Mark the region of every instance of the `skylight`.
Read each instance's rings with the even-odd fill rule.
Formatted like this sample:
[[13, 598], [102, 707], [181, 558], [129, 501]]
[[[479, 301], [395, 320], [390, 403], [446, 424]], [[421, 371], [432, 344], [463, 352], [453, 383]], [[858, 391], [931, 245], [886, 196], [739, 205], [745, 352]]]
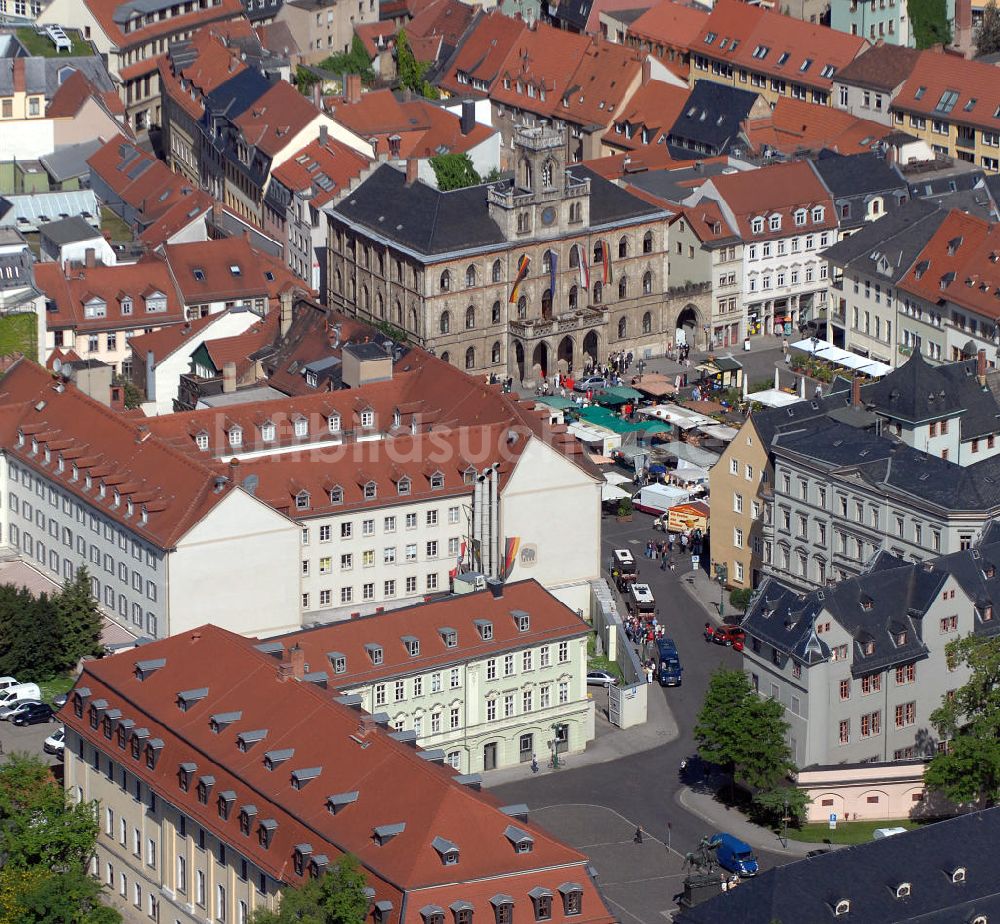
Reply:
[[241, 269], [239, 265], [234, 264], [229, 267], [232, 276], [237, 277], [241, 276]]
[[952, 90], [945, 90], [935, 107], [936, 111], [943, 113], [951, 113], [959, 98], [959, 92]]
[[821, 71], [821, 77], [828, 79], [832, 78], [836, 72], [836, 67], [830, 64], [826, 64]]
[[785, 64], [790, 57], [790, 53], [786, 51], [781, 54], [777, 62], [777, 66], [781, 66]]
[[203, 270], [199, 268], [193, 269], [194, 278], [198, 281], [205, 281], [205, 274]]
[[926, 92], [926, 86], [919, 86], [915, 92], [914, 97], [915, 100], [921, 100]]
[[814, 60], [810, 58], [806, 58], [800, 67], [800, 72], [806, 72], [811, 66]]

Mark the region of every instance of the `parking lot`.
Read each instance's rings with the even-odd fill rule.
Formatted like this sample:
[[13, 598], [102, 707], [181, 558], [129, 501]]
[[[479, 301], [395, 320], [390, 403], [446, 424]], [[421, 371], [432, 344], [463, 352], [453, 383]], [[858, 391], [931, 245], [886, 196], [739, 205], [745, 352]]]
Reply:
[[10, 721], [0, 721], [0, 746], [2, 746], [2, 759], [11, 753], [24, 752], [38, 756], [44, 760], [50, 765], [61, 765], [61, 761], [54, 756], [43, 752], [43, 743], [46, 738], [58, 729], [61, 723], [58, 721], [23, 727], [14, 726]]

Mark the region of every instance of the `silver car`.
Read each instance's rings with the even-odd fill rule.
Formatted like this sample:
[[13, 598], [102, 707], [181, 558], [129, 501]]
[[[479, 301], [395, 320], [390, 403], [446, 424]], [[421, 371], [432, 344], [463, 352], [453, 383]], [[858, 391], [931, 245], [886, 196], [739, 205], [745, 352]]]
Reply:
[[15, 716], [25, 711], [29, 706], [40, 705], [40, 701], [32, 699], [33, 700], [25, 700], [15, 703], [11, 706], [0, 709], [0, 720], [9, 721]]

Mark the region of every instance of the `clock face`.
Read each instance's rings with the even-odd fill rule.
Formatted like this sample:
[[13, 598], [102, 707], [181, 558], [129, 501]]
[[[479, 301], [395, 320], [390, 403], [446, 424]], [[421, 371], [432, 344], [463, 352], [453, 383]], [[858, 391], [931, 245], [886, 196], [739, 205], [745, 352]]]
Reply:
[[542, 223], [545, 225], [550, 225], [554, 222], [556, 215], [554, 207], [547, 207], [542, 210], [541, 217]]

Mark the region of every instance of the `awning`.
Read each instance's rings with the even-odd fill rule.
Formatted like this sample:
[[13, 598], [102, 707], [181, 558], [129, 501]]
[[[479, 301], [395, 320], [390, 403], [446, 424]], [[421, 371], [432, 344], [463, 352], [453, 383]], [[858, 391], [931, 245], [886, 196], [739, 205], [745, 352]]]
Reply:
[[596, 404], [607, 407], [617, 407], [625, 405], [634, 399], [619, 395], [609, 390], [596, 394], [593, 399]]
[[835, 347], [825, 341], [806, 339], [791, 344], [791, 348], [804, 353], [873, 377], [880, 377], [886, 375], [893, 370], [890, 365], [863, 357], [855, 353]]
[[658, 398], [673, 395], [676, 391], [674, 384], [665, 380], [646, 381], [645, 376], [643, 382], [637, 382], [634, 387], [639, 391], [651, 397]]
[[601, 494], [601, 498], [602, 502], [620, 499], [631, 499], [630, 493], [617, 486], [605, 483], [607, 484], [602, 485]]
[[730, 442], [736, 437], [738, 430], [734, 428], [719, 424], [714, 424], [700, 427], [701, 432], [707, 436], [726, 442]]
[[767, 407], [784, 407], [798, 402], [803, 400], [799, 395], [786, 392], [779, 389], [769, 389], [756, 392], [752, 392], [747, 395], [747, 400], [761, 404]]
[[631, 484], [632, 479], [617, 472], [612, 471], [604, 473], [605, 482], [610, 485], [614, 485]]
[[543, 397], [538, 397], [534, 399], [536, 405], [541, 404], [560, 410], [574, 409], [579, 406], [571, 399], [558, 396], [545, 396]]

